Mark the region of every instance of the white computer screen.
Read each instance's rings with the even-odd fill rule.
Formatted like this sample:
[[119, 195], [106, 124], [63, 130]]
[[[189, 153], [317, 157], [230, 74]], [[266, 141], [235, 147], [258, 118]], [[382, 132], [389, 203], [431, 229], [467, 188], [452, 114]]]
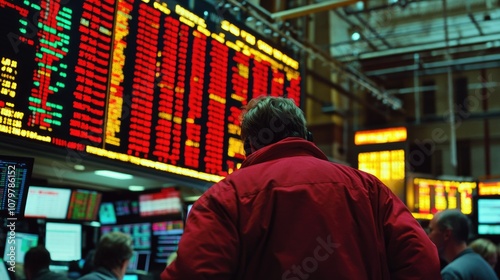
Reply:
[[25, 217], [49, 218], [56, 219], [65, 219], [69, 204], [71, 195], [71, 189], [65, 189], [48, 187], [30, 186], [28, 192], [25, 210]]
[[45, 246], [49, 252], [53, 261], [69, 261], [80, 260], [82, 257], [82, 225], [80, 224], [46, 222], [46, 229]]

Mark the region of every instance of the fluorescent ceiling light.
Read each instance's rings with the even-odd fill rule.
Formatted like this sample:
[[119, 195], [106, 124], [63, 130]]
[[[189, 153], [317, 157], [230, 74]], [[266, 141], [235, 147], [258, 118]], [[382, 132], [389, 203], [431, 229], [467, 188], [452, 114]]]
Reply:
[[90, 222], [89, 226], [96, 227], [100, 227], [101, 226], [100, 222], [95, 221], [91, 221], [93, 222]]
[[133, 177], [133, 175], [107, 170], [96, 170], [94, 173], [97, 175], [115, 179], [122, 180], [132, 179]]
[[136, 185], [132, 185], [127, 188], [131, 191], [142, 191], [146, 188], [144, 186]]
[[355, 41], [359, 40], [361, 36], [360, 33], [356, 32], [354, 32], [353, 34], [352, 32], [351, 38], [354, 42]]
[[74, 167], [75, 170], [79, 171], [83, 171], [85, 170], [85, 166], [80, 164], [75, 164]]

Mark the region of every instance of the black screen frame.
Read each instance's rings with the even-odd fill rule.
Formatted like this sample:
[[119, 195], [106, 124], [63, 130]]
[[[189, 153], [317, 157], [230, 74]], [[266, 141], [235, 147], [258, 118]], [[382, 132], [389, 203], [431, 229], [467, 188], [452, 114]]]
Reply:
[[[17, 207], [19, 211], [15, 212], [14, 211], [15, 215], [11, 215], [11, 210], [9, 210], [8, 203], [9, 201], [7, 197], [8, 181], [8, 176], [9, 168], [5, 169], [1, 167], [2, 177], [5, 171], [5, 180], [0, 187], [5, 192], [3, 196], [7, 199], [6, 204], [7, 207], [4, 210], [2, 206], [0, 209], [0, 216], [5, 217], [19, 218], [24, 217], [24, 215], [27, 197], [33, 171], [34, 161], [35, 159], [31, 157], [26, 157], [6, 155], [0, 155], [0, 163], [4, 162], [11, 163], [16, 166], [15, 168], [16, 172], [20, 165], [23, 165], [23, 169], [25, 173], [25, 178], [22, 186], [18, 188], [23, 190], [22, 194], [17, 193], [17, 199], [15, 207]], [[2, 196], [2, 200], [4, 199]]]

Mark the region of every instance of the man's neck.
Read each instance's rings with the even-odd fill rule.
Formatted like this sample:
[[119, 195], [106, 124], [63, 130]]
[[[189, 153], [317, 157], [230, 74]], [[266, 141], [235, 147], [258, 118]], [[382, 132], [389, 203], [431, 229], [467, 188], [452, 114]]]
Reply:
[[449, 263], [456, 259], [456, 257], [466, 249], [467, 249], [467, 245], [465, 242], [461, 242], [461, 243], [450, 244], [446, 249], [444, 255], [444, 259]]

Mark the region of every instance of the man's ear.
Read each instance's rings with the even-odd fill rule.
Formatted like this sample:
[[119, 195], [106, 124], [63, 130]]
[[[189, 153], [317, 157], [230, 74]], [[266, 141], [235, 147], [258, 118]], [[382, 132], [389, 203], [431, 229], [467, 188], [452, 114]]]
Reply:
[[451, 239], [452, 237], [452, 230], [448, 228], [447, 227], [444, 231], [443, 229], [443, 239], [447, 241]]

